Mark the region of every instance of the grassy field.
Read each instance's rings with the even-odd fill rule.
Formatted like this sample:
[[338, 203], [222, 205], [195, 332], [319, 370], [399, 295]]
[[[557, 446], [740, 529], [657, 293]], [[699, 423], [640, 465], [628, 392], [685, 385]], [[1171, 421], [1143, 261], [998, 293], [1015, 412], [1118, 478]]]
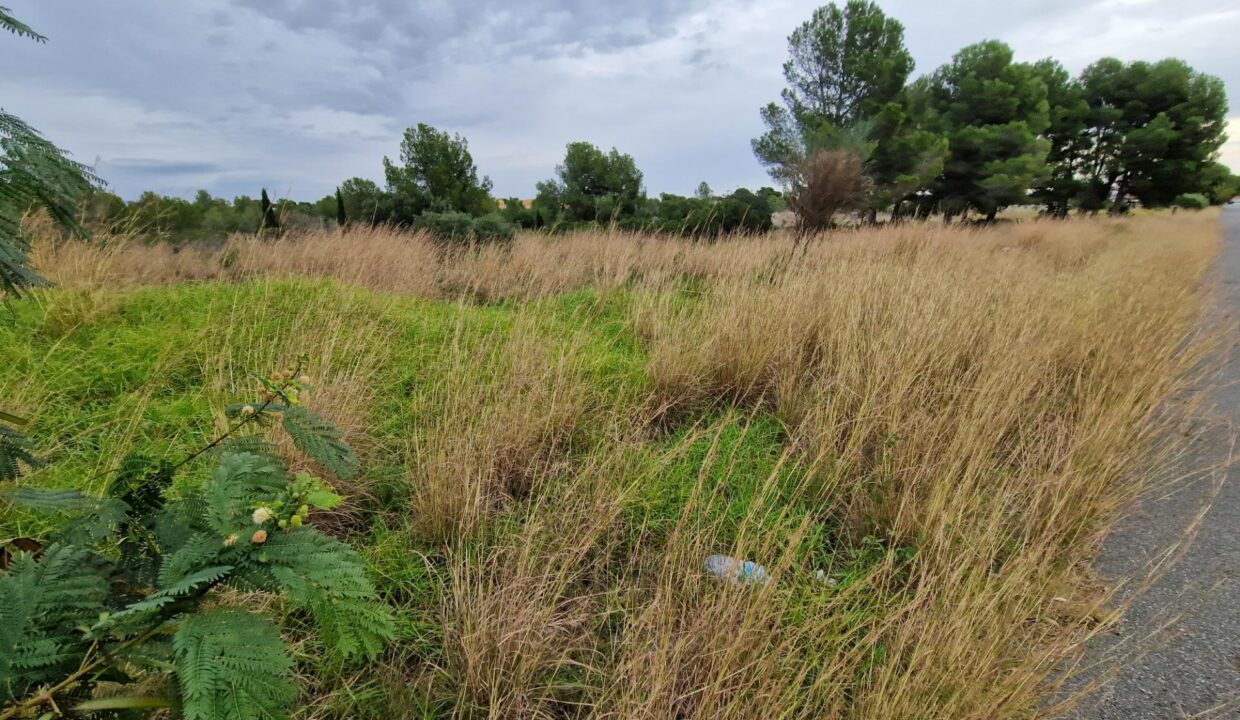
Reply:
[[[24, 482], [100, 488], [128, 453], [176, 458], [224, 427], [223, 406], [253, 395], [255, 378], [307, 352], [316, 389], [308, 403], [344, 428], [366, 464], [361, 479], [339, 487], [349, 503], [314, 520], [360, 548], [399, 619], [400, 637], [376, 665], [336, 666], [310, 638], [297, 647], [304, 689], [302, 718], [348, 718], [1025, 718], [1050, 713], [1059, 683], [1077, 671], [1083, 643], [1115, 620], [1108, 597], [1086, 566], [1101, 536], [1128, 500], [1166, 478], [1212, 334], [1198, 330], [1209, 296], [1201, 281], [1218, 243], [1215, 214], [1030, 223], [975, 229], [915, 225], [848, 232], [800, 243], [782, 235], [705, 244], [604, 233], [519, 238], [514, 248], [442, 255], [425, 238], [373, 230], [266, 241], [237, 237], [221, 250], [174, 250], [115, 238], [37, 246], [36, 265], [60, 285], [13, 304], [13, 320], [0, 325], [0, 390], [7, 410], [28, 416], [49, 464]], [[704, 559], [715, 552], [760, 561], [774, 581], [734, 587], [703, 572]], [[11, 512], [0, 518], [0, 538], [41, 532], [40, 519]], [[289, 637], [301, 637], [299, 617], [286, 614]]]

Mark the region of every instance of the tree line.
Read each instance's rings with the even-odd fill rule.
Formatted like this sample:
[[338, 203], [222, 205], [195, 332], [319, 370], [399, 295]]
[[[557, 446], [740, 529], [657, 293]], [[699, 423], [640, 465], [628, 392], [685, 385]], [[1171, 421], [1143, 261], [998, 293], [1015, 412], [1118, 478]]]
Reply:
[[768, 131], [752, 142], [755, 155], [786, 188], [803, 221], [826, 226], [838, 210], [861, 209], [871, 218], [886, 210], [896, 217], [940, 213], [948, 219], [974, 213], [989, 221], [1008, 205], [1039, 204], [1047, 215], [1064, 218], [1070, 211], [1123, 213], [1135, 202], [1147, 207], [1186, 206], [1225, 202], [1240, 190], [1240, 179], [1216, 160], [1224, 138], [1227, 104], [1222, 81], [1173, 58], [1151, 63], [1102, 58], [1074, 77], [1056, 59], [1016, 63], [1011, 47], [992, 39], [963, 48], [944, 66], [909, 82], [915, 64], [903, 40], [904, 27], [869, 0], [850, 0], [845, 5], [824, 5], [790, 35], [782, 99], [761, 109]]
[[659, 231], [691, 236], [770, 230], [773, 214], [787, 208], [782, 193], [774, 188], [742, 189], [717, 197], [703, 181], [693, 197], [665, 193], [648, 198], [635, 159], [612, 148], [608, 153], [587, 142], [569, 142], [563, 162], [557, 166], [554, 177], [538, 184], [536, 197], [528, 201], [514, 197], [498, 200], [492, 196], [490, 178], [480, 175], [465, 138], [422, 123], [404, 132], [397, 159], [383, 158], [384, 184], [356, 176], [343, 181], [335, 192], [311, 203], [282, 199], [269, 202], [265, 188], [259, 198], [241, 195], [230, 201], [200, 189], [192, 200], [146, 192], [131, 203], [100, 189], [93, 191], [84, 205], [87, 224], [116, 232], [135, 230], [177, 242], [222, 238], [234, 232], [277, 232], [286, 228], [321, 228], [355, 224], [424, 228], [446, 239], [509, 240], [518, 228], [559, 231], [613, 224], [626, 230]]
[[910, 81], [915, 65], [904, 41], [904, 26], [869, 0], [821, 6], [789, 36], [782, 97], [759, 111], [768, 131], [752, 141], [752, 150], [779, 188], [742, 189], [717, 197], [704, 182], [695, 196], [647, 195], [642, 173], [631, 155], [571, 141], [553, 177], [537, 184], [533, 201], [493, 198], [490, 178], [480, 174], [465, 138], [422, 123], [405, 131], [396, 159], [383, 157], [383, 183], [357, 177], [343, 181], [336, 192], [315, 202], [274, 201], [240, 196], [230, 202], [202, 191], [191, 201], [146, 193], [132, 203], [97, 191], [87, 213], [94, 222], [133, 224], [181, 240], [266, 228], [357, 223], [421, 227], [451, 238], [508, 239], [516, 228], [557, 230], [601, 224], [694, 236], [769, 230], [773, 213], [791, 207], [803, 228], [830, 228], [842, 213], [855, 211], [871, 223], [882, 213], [893, 219], [939, 215], [949, 221], [974, 217], [989, 222], [1011, 205], [1039, 205], [1045, 215], [1062, 218], [1072, 213], [1126, 212], [1132, 205], [1198, 207], [1227, 201], [1240, 190], [1240, 179], [1217, 160], [1226, 122], [1227, 102], [1222, 82], [1175, 59], [1129, 62], [1103, 57], [1074, 77], [1058, 61], [1016, 62], [1011, 47], [991, 39], [961, 49], [948, 64]]

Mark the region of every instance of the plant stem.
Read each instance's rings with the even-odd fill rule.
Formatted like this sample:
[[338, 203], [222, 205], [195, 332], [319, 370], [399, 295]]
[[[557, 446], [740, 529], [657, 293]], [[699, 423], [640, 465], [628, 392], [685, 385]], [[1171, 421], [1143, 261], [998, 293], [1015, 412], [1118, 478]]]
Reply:
[[[55, 694], [74, 688], [84, 677], [101, 668], [110, 660], [107, 654], [101, 653], [94, 659], [90, 660], [91, 652], [96, 648], [96, 644], [92, 644], [78, 670], [56, 684], [22, 700], [0, 713], [0, 720], [10, 720], [18, 717], [25, 711], [50, 703], [55, 709]], [[118, 649], [123, 649], [149, 640], [160, 628], [162, 624], [154, 627], [142, 634], [122, 643]]]

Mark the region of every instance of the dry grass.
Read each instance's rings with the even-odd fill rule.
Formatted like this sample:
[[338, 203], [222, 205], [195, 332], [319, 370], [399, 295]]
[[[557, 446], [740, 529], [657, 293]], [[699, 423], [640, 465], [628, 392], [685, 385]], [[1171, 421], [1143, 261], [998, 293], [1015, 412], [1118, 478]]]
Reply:
[[596, 393], [585, 378], [580, 337], [552, 340], [534, 317], [518, 317], [515, 327], [495, 330], [478, 337], [466, 337], [460, 324], [438, 361], [444, 370], [437, 392], [413, 399], [415, 415], [427, 418], [424, 428], [413, 439], [410, 456], [415, 459], [411, 479], [413, 529], [428, 542], [447, 544], [476, 535], [503, 504], [529, 496], [533, 482], [562, 470], [565, 459], [585, 431], [583, 426], [591, 416], [598, 417]]
[[[807, 487], [824, 513], [855, 539], [869, 536], [918, 550], [909, 578], [879, 602], [886, 608], [860, 646], [882, 649], [888, 659], [854, 686], [849, 710], [813, 705], [823, 716], [993, 718], [1025, 713], [1055, 679], [1052, 672], [1097, 631], [1098, 599], [1085, 597], [1083, 567], [1114, 515], [1153, 479], [1175, 451], [1173, 427], [1184, 408], [1167, 405], [1197, 368], [1208, 343], [1194, 334], [1199, 311], [1198, 282], [1216, 240], [1211, 226], [1148, 221], [1134, 233], [1107, 224], [1034, 225], [966, 245], [957, 238], [896, 239], [860, 250], [854, 245], [815, 248], [802, 266], [767, 284], [722, 281], [689, 310], [669, 310], [663, 297], [646, 313], [647, 335], [652, 338], [652, 374], [666, 405], [727, 402], [762, 407], [780, 419], [812, 475]], [[855, 672], [858, 658], [824, 653], [831, 661], [814, 675]]]
[[560, 717], [571, 703], [590, 701], [591, 688], [581, 680], [605, 662], [596, 646], [600, 627], [608, 616], [607, 597], [611, 590], [608, 574], [622, 536], [620, 517], [624, 507], [624, 489], [615, 477], [626, 472], [622, 451], [616, 449], [587, 461], [570, 482], [552, 492], [540, 493], [524, 514], [519, 528], [498, 534], [486, 549], [463, 548], [452, 551], [446, 560], [450, 582], [442, 603], [441, 618], [445, 633], [445, 684], [455, 690], [459, 708], [475, 708], [491, 718]]
[[[316, 234], [272, 242], [236, 237], [219, 253], [130, 243], [41, 245], [38, 266], [63, 285], [84, 291], [195, 280], [317, 276], [387, 292], [439, 299], [530, 300], [581, 288], [626, 298], [624, 324], [645, 359], [645, 392], [603, 392], [591, 375], [589, 335], [541, 320], [536, 302], [519, 306], [509, 326], [481, 335], [459, 331], [439, 348], [433, 386], [409, 400], [406, 530], [435, 557], [434, 609], [442, 634], [430, 659], [396, 653], [378, 675], [410, 679], [456, 717], [992, 719], [1039, 716], [1089, 639], [1115, 619], [1087, 567], [1102, 535], [1131, 499], [1160, 481], [1183, 440], [1175, 430], [1192, 407], [1185, 390], [1200, 372], [1212, 336], [1199, 328], [1208, 297], [1201, 282], [1218, 243], [1213, 214], [1017, 224], [978, 229], [909, 224], [798, 240], [780, 234], [704, 244], [603, 232], [554, 237], [522, 235], [510, 250], [490, 248], [444, 256], [426, 238], [382, 230]], [[343, 384], [341, 417], [365, 444], [364, 405], [378, 392], [373, 379], [386, 358], [383, 322], [339, 308], [326, 323], [275, 302], [270, 310], [304, 333], [272, 339], [234, 322], [211, 378], [260, 358], [226, 349], [270, 346], [274, 362], [294, 340], [327, 360], [324, 385]], [[762, 560], [776, 581], [735, 588], [702, 574], [702, 559], [712, 552]], [[771, 464], [759, 472], [742, 457], [760, 421], [779, 428]], [[682, 466], [705, 443], [710, 448], [687, 475]], [[254, 328], [287, 322], [255, 317]], [[413, 715], [393, 700], [390, 715]], [[723, 441], [737, 424], [745, 437]]]
[[776, 235], [708, 245], [669, 238], [614, 232], [578, 232], [560, 236], [523, 233], [511, 248], [491, 247], [445, 254], [424, 234], [377, 228], [355, 230], [343, 235], [336, 232], [315, 232], [273, 240], [237, 235], [220, 248], [148, 244], [131, 236], [98, 236], [92, 244], [46, 240], [37, 244], [31, 257], [44, 276], [66, 289], [144, 287], [203, 280], [243, 280], [253, 278], [322, 277], [375, 290], [435, 299], [467, 297], [486, 301], [542, 297], [586, 286], [609, 291], [635, 281], [656, 285], [684, 278], [749, 277], [786, 263], [791, 241]]

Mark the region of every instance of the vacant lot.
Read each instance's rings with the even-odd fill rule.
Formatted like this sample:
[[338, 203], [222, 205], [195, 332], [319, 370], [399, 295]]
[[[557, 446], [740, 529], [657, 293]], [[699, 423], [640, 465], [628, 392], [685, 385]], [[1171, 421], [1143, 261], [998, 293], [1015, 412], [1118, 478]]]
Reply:
[[[253, 395], [254, 379], [304, 352], [311, 357], [312, 406], [345, 428], [367, 467], [360, 479], [338, 488], [350, 502], [316, 521], [360, 548], [400, 622], [400, 636], [376, 666], [338, 666], [309, 640], [300, 647], [304, 717], [929, 718], [1020, 718], [1036, 714], [1091, 636], [1109, 627], [1108, 595], [1085, 566], [1120, 508], [1155, 482], [1180, 448], [1185, 388], [1200, 373], [1211, 335], [1199, 331], [1208, 296], [1200, 282], [1219, 242], [1214, 213], [1130, 219], [1022, 223], [977, 230], [918, 225], [840, 233], [801, 242], [779, 235], [706, 244], [596, 232], [561, 237], [521, 236], [511, 248], [444, 252], [422, 237], [372, 230], [265, 241], [239, 237], [217, 251], [179, 251], [105, 236], [92, 245], [41, 243], [35, 264], [61, 285], [13, 305], [15, 319], [0, 326], [0, 391], [10, 409], [35, 419], [30, 431], [52, 463], [23, 482], [100, 488], [128, 453], [177, 457], [223, 426], [223, 406]], [[769, 583], [721, 583], [702, 568], [711, 553], [763, 563]], [[0, 519], [0, 537], [38, 533], [39, 519], [11, 513]]]

